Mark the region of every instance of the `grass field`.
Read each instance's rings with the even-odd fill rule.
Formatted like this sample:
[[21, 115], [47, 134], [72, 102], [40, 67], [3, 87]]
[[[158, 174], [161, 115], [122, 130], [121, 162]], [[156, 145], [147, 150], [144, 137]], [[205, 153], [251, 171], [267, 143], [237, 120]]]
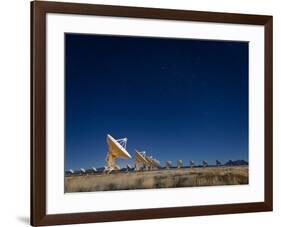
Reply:
[[84, 192], [99, 191], [118, 190], [141, 189], [163, 188], [186, 187], [204, 186], [227, 185], [233, 185], [248, 184], [248, 166], [236, 166], [232, 167], [224, 167], [190, 168], [163, 170], [156, 170], [152, 171], [120, 173], [73, 176], [69, 176], [65, 177], [65, 192]]

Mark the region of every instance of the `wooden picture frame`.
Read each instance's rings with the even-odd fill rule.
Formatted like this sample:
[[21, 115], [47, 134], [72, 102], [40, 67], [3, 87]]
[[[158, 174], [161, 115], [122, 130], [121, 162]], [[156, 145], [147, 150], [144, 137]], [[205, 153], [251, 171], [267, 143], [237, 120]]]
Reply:
[[[272, 62], [273, 40], [272, 36], [273, 28], [272, 24], [273, 20], [272, 16], [237, 14], [163, 9], [114, 6], [83, 4], [35, 1], [31, 3], [31, 225], [35, 226], [42, 225], [72, 224], [96, 222], [121, 221], [125, 220], [148, 219], [207, 215], [237, 213], [251, 212], [272, 211], [273, 207], [273, 191], [272, 142], [273, 138], [272, 133], [273, 129], [272, 102]], [[111, 211], [104, 211], [80, 213], [47, 214], [46, 209], [46, 13], [54, 13], [105, 16], [170, 20], [204, 22], [210, 22], [230, 24], [239, 24], [260, 25], [264, 27], [264, 127], [264, 202], [228, 204], [196, 206], [142, 209]]]

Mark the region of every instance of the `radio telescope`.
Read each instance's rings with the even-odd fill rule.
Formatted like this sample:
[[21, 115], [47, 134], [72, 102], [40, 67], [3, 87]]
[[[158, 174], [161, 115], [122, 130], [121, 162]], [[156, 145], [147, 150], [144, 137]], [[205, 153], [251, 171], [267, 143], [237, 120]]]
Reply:
[[74, 170], [70, 169], [69, 172], [72, 174], [74, 174]]
[[154, 169], [153, 168], [154, 162], [153, 164], [152, 157], [151, 155], [150, 157], [148, 156], [145, 157], [147, 161], [147, 167], [146, 168], [150, 170]]
[[135, 159], [135, 171], [139, 171], [140, 170], [142, 163], [144, 167], [147, 168], [150, 164], [150, 162], [146, 159], [145, 155], [146, 157], [146, 153], [145, 151], [141, 152], [137, 150], [135, 150], [136, 154]]
[[91, 168], [86, 170], [86, 173], [89, 174], [93, 174], [97, 172], [97, 169], [94, 167]]
[[221, 162], [222, 161], [216, 160], [216, 166], [221, 166], [222, 165]]
[[80, 174], [85, 174], [86, 172], [87, 171], [83, 168], [80, 168]]
[[183, 161], [181, 160], [177, 160], [177, 168], [182, 168], [183, 166]]
[[154, 158], [150, 159], [152, 160], [153, 166], [155, 169], [161, 168], [161, 166], [160, 161]]
[[112, 171], [117, 169], [117, 167], [115, 163], [115, 159], [117, 158], [126, 159], [130, 159], [131, 157], [131, 156], [126, 150], [127, 138], [124, 138], [116, 140], [110, 135], [108, 133], [107, 138], [108, 150], [106, 158], [106, 170], [109, 174]]
[[194, 168], [193, 167], [195, 164], [196, 163], [192, 160], [189, 161], [190, 167], [190, 168]]
[[208, 166], [208, 162], [205, 160], [202, 161], [203, 167], [207, 167]]
[[170, 169], [172, 166], [172, 161], [166, 161], [166, 169]]
[[65, 172], [66, 176], [70, 176], [74, 174], [74, 171], [71, 169], [69, 169], [69, 170]]
[[148, 159], [148, 166], [150, 170], [157, 169], [161, 167], [160, 162], [160, 161], [156, 159], [151, 156], [147, 156], [145, 157], [147, 161]]

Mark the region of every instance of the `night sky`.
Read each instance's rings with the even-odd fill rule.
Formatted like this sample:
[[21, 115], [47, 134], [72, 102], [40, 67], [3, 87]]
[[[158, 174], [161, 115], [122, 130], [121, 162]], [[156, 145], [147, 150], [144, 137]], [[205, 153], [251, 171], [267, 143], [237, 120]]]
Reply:
[[106, 135], [111, 134], [115, 139], [128, 137], [127, 150], [133, 156], [132, 160], [116, 162], [121, 166], [134, 163], [134, 149], [144, 150], [164, 164], [166, 160], [170, 160], [175, 164], [177, 159], [182, 159], [185, 166], [191, 158], [197, 164], [203, 160], [208, 160], [211, 165], [217, 158], [222, 161], [242, 159], [248, 161], [248, 42], [198, 40], [163, 38], [112, 36], [73, 34], [65, 34], [65, 153], [66, 158], [65, 169], [74, 169], [104, 166], [107, 149]]

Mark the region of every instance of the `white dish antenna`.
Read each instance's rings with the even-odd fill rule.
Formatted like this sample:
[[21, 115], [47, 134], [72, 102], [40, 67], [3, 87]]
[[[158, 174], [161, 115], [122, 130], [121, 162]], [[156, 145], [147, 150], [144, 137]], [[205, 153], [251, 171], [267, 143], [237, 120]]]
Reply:
[[216, 160], [216, 166], [221, 166], [222, 164], [220, 160]]
[[152, 162], [153, 157], [151, 156], [147, 156], [146, 158], [148, 162], [148, 163], [152, 168], [153, 164], [153, 160]]
[[113, 170], [118, 169], [116, 168], [115, 159], [117, 158], [126, 159], [130, 159], [131, 157], [131, 155], [127, 152], [126, 148], [127, 142], [127, 138], [117, 139], [117, 140], [112, 137], [112, 136], [108, 134], [107, 137], [108, 150], [106, 158], [106, 169], [109, 173]]
[[177, 160], [177, 168], [182, 168], [183, 166], [183, 161], [181, 160]]
[[161, 167], [160, 161], [154, 158], [152, 159], [153, 165], [153, 166], [158, 168]]
[[166, 161], [166, 169], [168, 169], [172, 168], [172, 161], [168, 160], [170, 161]]
[[86, 172], [87, 171], [83, 168], [80, 168], [80, 172], [81, 174], [85, 174]]
[[65, 171], [66, 176], [70, 176], [74, 174], [74, 171], [71, 169], [67, 170], [69, 171]]
[[153, 170], [154, 169], [158, 169], [160, 166], [161, 168], [160, 161], [156, 159], [151, 156], [147, 156], [145, 157], [148, 161], [148, 165], [149, 169]]
[[150, 164], [150, 163], [146, 158], [146, 152], [144, 151], [141, 152], [137, 150], [135, 150], [135, 171], [139, 171], [141, 167], [141, 165], [145, 166], [143, 167], [147, 169]]
[[112, 136], [108, 134], [107, 137], [107, 141], [109, 152], [116, 157], [124, 159], [130, 159], [131, 157], [131, 156], [126, 150], [127, 140], [128, 140], [127, 138], [117, 139], [117, 140], [112, 137]]
[[196, 163], [192, 160], [189, 161], [190, 168], [194, 168], [193, 167], [195, 164]]
[[205, 160], [202, 161], [203, 167], [207, 167], [208, 166], [208, 162]]
[[145, 157], [145, 151], [143, 152], [141, 152], [137, 150], [135, 150], [136, 154], [136, 157], [135, 162], [140, 163], [148, 163], [147, 159]]

